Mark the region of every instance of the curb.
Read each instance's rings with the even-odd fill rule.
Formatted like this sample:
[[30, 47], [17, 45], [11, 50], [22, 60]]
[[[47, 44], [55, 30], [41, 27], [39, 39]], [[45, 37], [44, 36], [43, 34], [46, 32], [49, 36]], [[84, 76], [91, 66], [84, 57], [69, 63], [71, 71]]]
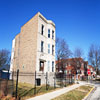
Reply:
[[94, 86], [86, 95], [82, 100], [86, 100], [86, 99], [89, 95], [95, 88]]

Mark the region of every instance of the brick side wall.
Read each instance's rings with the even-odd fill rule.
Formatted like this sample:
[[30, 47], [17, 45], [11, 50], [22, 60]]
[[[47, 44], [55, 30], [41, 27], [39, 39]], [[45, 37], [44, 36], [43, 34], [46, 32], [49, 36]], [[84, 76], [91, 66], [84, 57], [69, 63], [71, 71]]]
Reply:
[[14, 69], [15, 71], [17, 67], [18, 68], [20, 69], [20, 72], [33, 72], [35, 71], [36, 63], [36, 58], [37, 44], [37, 40], [38, 24], [38, 14], [36, 15], [30, 20], [25, 24], [24, 25], [23, 27], [22, 25], [21, 32], [21, 33], [16, 36], [15, 41], [15, 56], [14, 65]]
[[21, 47], [20, 52], [20, 69], [21, 71], [30, 72], [34, 72], [36, 68], [35, 69], [36, 65], [36, 58], [37, 54], [36, 56], [37, 46], [37, 40], [38, 26], [38, 14], [35, 16], [30, 20], [21, 28], [20, 43], [20, 49]]

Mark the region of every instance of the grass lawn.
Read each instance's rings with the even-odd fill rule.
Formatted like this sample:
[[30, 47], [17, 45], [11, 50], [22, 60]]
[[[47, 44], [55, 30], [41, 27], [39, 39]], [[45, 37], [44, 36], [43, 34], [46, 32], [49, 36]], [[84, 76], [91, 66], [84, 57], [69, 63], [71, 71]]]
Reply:
[[[34, 86], [31, 84], [23, 83], [19, 83], [18, 86], [18, 97], [21, 97], [21, 100], [24, 100], [28, 98], [33, 97], [37, 95], [39, 95], [52, 91], [56, 90], [53, 88], [55, 87], [50, 87], [49, 85], [48, 90], [46, 90], [46, 86], [45, 85], [39, 86], [36, 87], [36, 95], [34, 95]], [[58, 89], [57, 87], [56, 89]], [[14, 94], [15, 94], [15, 93], [14, 92]]]
[[68, 92], [69, 93], [66, 93], [51, 100], [82, 100], [85, 96], [91, 89], [93, 87], [89, 86], [82, 86], [80, 87]]

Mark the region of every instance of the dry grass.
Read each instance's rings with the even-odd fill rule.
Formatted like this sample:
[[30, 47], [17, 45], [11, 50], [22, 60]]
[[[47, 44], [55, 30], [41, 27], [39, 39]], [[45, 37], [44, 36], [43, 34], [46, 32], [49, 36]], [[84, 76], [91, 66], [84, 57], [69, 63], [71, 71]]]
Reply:
[[1, 95], [0, 100], [15, 100], [15, 98], [10, 95], [6, 95], [8, 96], [2, 96]]
[[57, 97], [51, 100], [82, 100], [85, 96], [91, 89], [93, 87], [89, 86], [82, 86], [69, 92]]

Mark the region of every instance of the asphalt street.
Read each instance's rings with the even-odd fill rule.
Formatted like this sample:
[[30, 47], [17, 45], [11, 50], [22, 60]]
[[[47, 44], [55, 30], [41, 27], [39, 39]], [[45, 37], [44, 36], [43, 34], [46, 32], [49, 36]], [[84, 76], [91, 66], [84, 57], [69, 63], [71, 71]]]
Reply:
[[95, 87], [94, 91], [91, 93], [90, 94], [86, 100], [100, 100], [100, 82], [91, 82], [91, 85], [92, 83]]

